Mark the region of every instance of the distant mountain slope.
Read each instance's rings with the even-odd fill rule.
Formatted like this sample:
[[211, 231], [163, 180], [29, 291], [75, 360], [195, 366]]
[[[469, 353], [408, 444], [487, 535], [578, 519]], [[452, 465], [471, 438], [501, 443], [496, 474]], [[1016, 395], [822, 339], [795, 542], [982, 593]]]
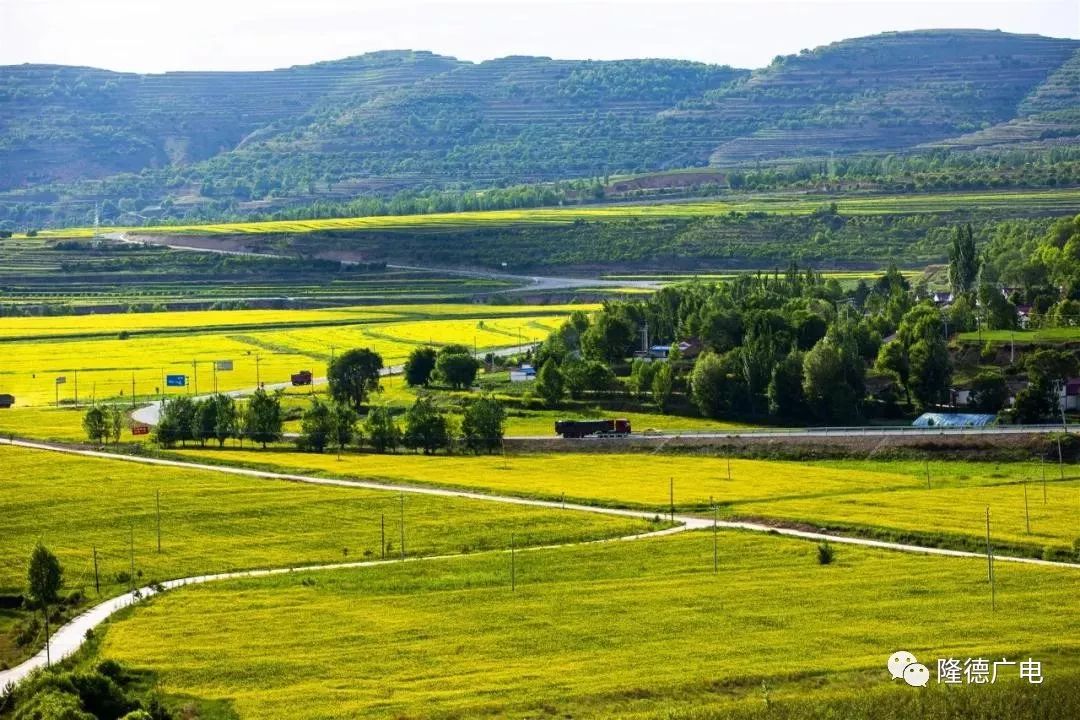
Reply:
[[380, 93], [456, 67], [458, 61], [425, 53], [383, 52], [340, 61], [266, 72], [131, 74], [76, 67], [29, 65], [0, 68], [0, 190], [56, 180], [67, 181], [172, 165], [184, 165], [229, 152], [251, 133], [286, 130], [324, 108], [361, 102]]
[[872, 150], [897, 150], [970, 132], [1017, 117], [1021, 101], [1073, 55], [1080, 42], [982, 31], [925, 31], [888, 34], [844, 41], [779, 60], [741, 84], [709, 96], [707, 106], [697, 113], [722, 122], [738, 116], [757, 118], [761, 128], [721, 144], [710, 158], [715, 164], [798, 155], [822, 155]]
[[412, 177], [416, 183], [440, 183], [467, 180], [484, 183], [505, 179], [524, 181], [604, 174], [615, 169], [648, 169], [678, 167], [706, 157], [715, 142], [692, 123], [668, 123], [659, 114], [682, 100], [697, 97], [747, 75], [746, 71], [687, 62], [656, 60], [605, 62], [563, 61], [529, 57], [514, 57], [463, 66], [380, 96], [367, 103], [339, 109], [331, 119], [242, 150], [223, 162], [259, 167], [283, 167], [300, 155], [308, 172], [340, 179], [351, 174]]
[[954, 148], [993, 147], [997, 146], [1024, 147], [1036, 144], [1041, 146], [1076, 142], [1080, 134], [1080, 50], [1076, 50], [1073, 55], [1030, 92], [1018, 105], [1017, 117], [958, 137], [945, 139], [933, 145]]
[[1080, 50], [1076, 50], [1073, 55], [1027, 96], [1018, 108], [1020, 114], [1027, 116], [1037, 115], [1057, 111], [1070, 110], [1075, 111], [1080, 110]]
[[107, 220], [125, 210], [181, 215], [199, 208], [229, 213], [409, 188], [494, 185], [783, 158], [912, 149], [938, 143], [966, 148], [1072, 137], [1080, 72], [1080, 41], [972, 30], [936, 30], [887, 34], [844, 41], [780, 59], [756, 71], [672, 60], [578, 61], [520, 56], [473, 64], [422, 52], [380, 52], [344, 60], [269, 72], [138, 75], [71, 67], [19, 66], [0, 68], [0, 222], [47, 222], [56, 209], [69, 204], [84, 216], [101, 200]]

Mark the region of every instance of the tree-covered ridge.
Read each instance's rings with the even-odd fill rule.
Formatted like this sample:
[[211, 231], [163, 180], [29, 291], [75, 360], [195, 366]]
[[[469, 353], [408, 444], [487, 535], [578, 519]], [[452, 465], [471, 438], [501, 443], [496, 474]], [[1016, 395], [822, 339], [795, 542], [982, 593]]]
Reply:
[[[958, 212], [868, 215], [845, 215], [826, 205], [811, 215], [794, 216], [757, 212], [734, 212], [698, 218], [641, 218], [582, 221], [559, 225], [510, 223], [469, 228], [435, 227], [429, 229], [314, 232], [308, 234], [248, 236], [243, 239], [253, 247], [269, 247], [284, 240], [292, 250], [305, 256], [341, 252], [368, 260], [414, 265], [504, 268], [520, 272], [556, 268], [593, 269], [619, 267], [644, 270], [714, 268], [754, 268], [782, 266], [794, 258], [805, 265], [833, 267], [881, 267], [893, 262], [914, 266], [945, 261], [954, 223], [971, 221], [980, 243], [996, 236], [1000, 227], [1012, 228], [1014, 221], [992, 214]], [[1014, 223], [1036, 233], [1044, 231], [1052, 220], [1034, 216]]]

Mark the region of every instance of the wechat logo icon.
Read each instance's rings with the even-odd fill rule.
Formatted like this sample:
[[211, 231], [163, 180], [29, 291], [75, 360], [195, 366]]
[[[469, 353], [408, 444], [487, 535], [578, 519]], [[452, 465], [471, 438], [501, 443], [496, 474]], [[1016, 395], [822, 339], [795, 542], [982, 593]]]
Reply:
[[925, 665], [918, 663], [914, 655], [906, 651], [897, 651], [890, 656], [887, 663], [890, 674], [893, 679], [902, 679], [908, 684], [914, 687], [923, 687], [929, 682], [929, 670]]

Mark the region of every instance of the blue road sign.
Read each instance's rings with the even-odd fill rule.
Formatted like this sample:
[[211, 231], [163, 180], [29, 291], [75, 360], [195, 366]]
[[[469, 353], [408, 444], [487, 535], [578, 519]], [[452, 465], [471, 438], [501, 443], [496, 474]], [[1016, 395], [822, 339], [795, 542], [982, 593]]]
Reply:
[[182, 374], [176, 375], [166, 375], [166, 385], [170, 387], [183, 387], [187, 385], [187, 376]]

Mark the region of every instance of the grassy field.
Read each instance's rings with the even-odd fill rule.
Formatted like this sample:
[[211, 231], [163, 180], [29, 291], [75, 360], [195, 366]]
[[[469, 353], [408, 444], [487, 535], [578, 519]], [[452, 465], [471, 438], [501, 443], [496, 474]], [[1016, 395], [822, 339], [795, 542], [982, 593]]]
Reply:
[[513, 436], [554, 436], [554, 423], [558, 420], [620, 417], [630, 421], [634, 432], [642, 432], [650, 429], [662, 431], [690, 431], [719, 430], [748, 427], [747, 423], [739, 423], [715, 420], [707, 418], [645, 412], [606, 409], [600, 406], [591, 406], [586, 403], [576, 404], [564, 403], [571, 406], [562, 410], [550, 410], [535, 408], [524, 410], [515, 408], [507, 411], [506, 434]]
[[[594, 220], [663, 217], [698, 217], [734, 212], [772, 212], [788, 214], [809, 214], [834, 199], [838, 209], [844, 215], [939, 212], [957, 209], [995, 209], [1023, 205], [1026, 209], [1073, 210], [1080, 201], [1080, 189], [1061, 189], [1044, 191], [1000, 192], [977, 192], [805, 198], [779, 197], [744, 200], [693, 202], [674, 204], [621, 205], [466, 212], [422, 215], [380, 216], [292, 221], [274, 221], [165, 226], [144, 229], [147, 234], [224, 234], [299, 233], [319, 231], [360, 229], [371, 230], [426, 228], [430, 229], [525, 223], [554, 224]], [[120, 227], [97, 230], [88, 227], [41, 231], [38, 237], [92, 237], [98, 232], [117, 232], [133, 229]]]
[[990, 342], [996, 344], [1004, 344], [1013, 342], [1025, 344], [1036, 343], [1063, 343], [1080, 341], [1080, 327], [1064, 327], [1060, 328], [1047, 328], [1031, 330], [985, 330], [981, 332], [968, 332], [959, 334], [958, 338], [963, 342]]
[[[896, 649], [908, 650], [931, 669], [931, 687], [920, 691], [919, 711], [896, 717], [944, 717], [931, 709], [943, 703], [954, 717], [1021, 717], [986, 711], [993, 692], [1050, 693], [1077, 686], [1080, 639], [1073, 630], [1080, 622], [1080, 572], [997, 564], [996, 611], [991, 612], [985, 561], [937, 558], [841, 547], [832, 565], [818, 565], [813, 543], [726, 531], [717, 535], [719, 569], [713, 574], [713, 535], [701, 532], [647, 541], [519, 553], [516, 559], [516, 592], [510, 591], [510, 560], [502, 554], [353, 571], [295, 575], [186, 588], [149, 601], [109, 626], [99, 656], [154, 670], [169, 693], [228, 701], [240, 717], [279, 718], [538, 718], [711, 718], [730, 711], [764, 717], [810, 717], [797, 712], [870, 695], [882, 703], [877, 710], [902, 708], [916, 691], [890, 682], [885, 661]], [[1003, 668], [994, 687], [950, 688], [935, 684], [936, 658], [1039, 659], [1048, 685], [1035, 688], [1019, 680], [1017, 666]], [[1063, 703], [1041, 717], [1069, 718], [1070, 707]], [[842, 711], [813, 717], [855, 717]]]
[[[480, 351], [538, 341], [561, 323], [572, 309], [589, 309], [593, 306], [496, 307], [491, 314], [485, 314], [488, 305], [472, 309], [473, 317], [453, 319], [454, 312], [464, 313], [464, 306], [450, 310], [450, 319], [442, 319], [437, 307], [427, 318], [388, 322], [378, 314], [355, 322], [346, 317], [318, 327], [274, 327], [289, 322], [292, 312], [272, 312], [260, 316], [258, 325], [175, 333], [185, 323], [197, 323], [199, 313], [180, 313], [164, 323], [173, 332], [151, 333], [120, 339], [116, 335], [90, 338], [72, 336], [35, 340], [11, 340], [0, 344], [6, 359], [0, 374], [0, 391], [13, 394], [19, 407], [74, 402], [77, 389], [80, 402], [116, 398], [147, 400], [160, 397], [163, 387], [168, 394], [207, 393], [215, 390], [214, 361], [233, 360], [233, 371], [216, 373], [217, 390], [251, 389], [259, 382], [270, 383], [287, 382], [291, 374], [307, 368], [322, 377], [333, 353], [364, 346], [381, 353], [386, 366], [402, 364], [413, 347], [430, 342], [439, 345], [462, 341]], [[35, 318], [35, 322], [0, 326], [20, 333], [40, 325], [39, 332], [74, 332], [86, 327], [109, 327], [108, 315], [95, 323], [76, 318], [50, 325], [51, 318]], [[165, 388], [167, 374], [188, 375], [188, 387]], [[64, 384], [56, 385], [56, 377], [66, 377]], [[214, 313], [211, 322], [221, 316]]]
[[[1046, 546], [1069, 552], [1080, 535], [1080, 480], [1057, 480], [1056, 468], [1049, 466], [1045, 505], [1038, 466], [1022, 463], [939, 462], [931, 464], [931, 488], [927, 490], [924, 463], [915, 461], [853, 462], [799, 462], [732, 459], [729, 481], [726, 458], [647, 454], [547, 454], [480, 457], [352, 454], [343, 459], [286, 450], [191, 450], [181, 452], [186, 457], [396, 482], [459, 486], [498, 492], [579, 501], [659, 510], [669, 509], [672, 481], [676, 508], [688, 511], [706, 511], [711, 497], [722, 506], [725, 516], [769, 518], [831, 526], [845, 526], [973, 547], [983, 538], [986, 506], [991, 508], [994, 536], [999, 541], [1041, 549]], [[1023, 482], [1028, 477], [1029, 534], [1025, 520]]]

